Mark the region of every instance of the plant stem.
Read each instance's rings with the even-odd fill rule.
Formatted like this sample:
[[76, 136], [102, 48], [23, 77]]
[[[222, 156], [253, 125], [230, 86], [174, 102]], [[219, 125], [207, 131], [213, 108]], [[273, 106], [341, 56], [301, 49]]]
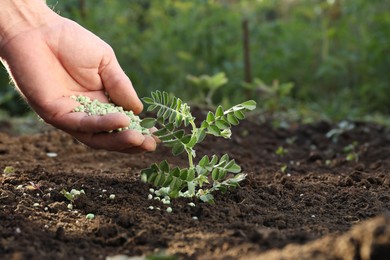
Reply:
[[192, 153], [190, 152], [186, 149], [186, 150], [188, 157], [189, 165], [189, 169], [193, 169], [194, 167]]

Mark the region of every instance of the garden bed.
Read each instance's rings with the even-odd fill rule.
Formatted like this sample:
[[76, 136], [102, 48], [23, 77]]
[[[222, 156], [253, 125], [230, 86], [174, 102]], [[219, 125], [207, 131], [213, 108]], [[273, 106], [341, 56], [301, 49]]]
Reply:
[[[293, 125], [288, 129], [274, 129], [268, 124], [258, 124], [254, 116], [233, 129], [232, 140], [208, 138], [198, 146], [197, 156], [227, 153], [239, 163], [248, 176], [238, 189], [230, 190], [225, 194], [215, 194], [215, 205], [194, 201], [195, 207], [189, 206], [186, 199], [172, 200], [172, 213], [166, 211], [167, 206], [156, 200], [148, 200], [149, 186], [139, 181], [140, 170], [166, 158], [171, 164], [184, 165], [186, 158], [172, 156], [167, 148], [161, 147], [154, 153], [128, 155], [112, 152], [92, 150], [80, 144], [64, 133], [51, 129], [41, 133], [18, 136], [11, 136], [3, 131], [0, 135], [0, 170], [10, 165], [15, 170], [0, 177], [0, 259], [104, 259], [109, 256], [119, 256], [164, 255], [187, 259], [245, 259], [249, 258], [272, 259], [314, 259], [324, 255], [330, 259], [340, 256], [349, 256], [353, 259], [363, 259], [364, 254], [383, 260], [390, 252], [390, 240], [389, 219], [385, 214], [390, 208], [390, 130], [381, 126], [365, 123], [354, 123], [350, 130], [341, 130], [335, 125], [324, 122], [308, 125]], [[64, 190], [83, 189], [86, 194], [75, 202], [73, 210], [67, 208], [69, 202], [60, 192]], [[331, 139], [325, 135], [333, 129], [339, 129]], [[93, 213], [96, 218], [86, 219], [88, 213]]]

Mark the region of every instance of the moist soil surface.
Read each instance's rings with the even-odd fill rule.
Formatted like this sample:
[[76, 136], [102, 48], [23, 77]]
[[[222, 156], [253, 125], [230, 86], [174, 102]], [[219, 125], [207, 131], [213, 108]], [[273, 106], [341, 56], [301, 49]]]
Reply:
[[[166, 211], [167, 206], [156, 200], [148, 200], [150, 185], [140, 182], [140, 170], [165, 159], [172, 165], [186, 166], [186, 156], [173, 157], [167, 148], [160, 146], [156, 152], [130, 155], [89, 149], [66, 134], [51, 128], [35, 134], [15, 135], [6, 127], [0, 128], [0, 168], [2, 172], [8, 166], [14, 167], [0, 176], [0, 259], [126, 259], [137, 256], [156, 256], [177, 259], [390, 259], [390, 233], [388, 212], [390, 208], [390, 129], [370, 123], [352, 122], [349, 130], [343, 129], [337, 125], [324, 122], [307, 125], [292, 125], [287, 129], [277, 129], [266, 123], [259, 124], [257, 117], [252, 117], [233, 128], [232, 138], [228, 140], [210, 137], [197, 146], [197, 158], [207, 155], [227, 153], [240, 164], [247, 177], [236, 190], [228, 190], [225, 194], [215, 193], [215, 205], [182, 198], [171, 201], [172, 213]], [[70, 189], [84, 190], [86, 194], [75, 201], [72, 209], [68, 208], [69, 201], [60, 193]], [[85, 218], [88, 213], [95, 214], [93, 219]], [[325, 136], [334, 128], [332, 138]], [[195, 207], [189, 206], [188, 202], [195, 202]]]

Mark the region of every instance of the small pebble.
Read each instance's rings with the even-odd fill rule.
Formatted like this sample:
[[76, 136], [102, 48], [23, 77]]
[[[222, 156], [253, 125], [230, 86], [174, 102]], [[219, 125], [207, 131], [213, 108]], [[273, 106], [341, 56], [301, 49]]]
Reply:
[[57, 157], [58, 155], [58, 154], [53, 152], [50, 152], [46, 153], [47, 156], [51, 158]]

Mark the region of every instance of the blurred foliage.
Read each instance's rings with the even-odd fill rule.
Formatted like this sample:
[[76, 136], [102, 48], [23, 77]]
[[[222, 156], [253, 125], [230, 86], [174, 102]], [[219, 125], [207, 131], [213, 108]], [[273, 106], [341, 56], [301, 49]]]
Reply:
[[26, 102], [22, 98], [15, 90], [11, 83], [11, 81], [5, 69], [0, 66], [0, 117], [1, 119], [1, 114], [5, 114], [13, 116], [16, 115], [22, 115], [29, 114], [30, 110]]
[[[214, 90], [211, 98], [214, 103], [236, 103], [248, 98], [257, 99], [264, 109], [289, 112], [293, 109], [303, 116], [313, 111], [334, 119], [358, 117], [369, 114], [390, 114], [390, 44], [390, 2], [377, 0], [212, 0], [69, 0], [65, 1], [47, 0], [49, 4], [62, 15], [78, 22], [101, 37], [113, 47], [123, 68], [132, 80], [141, 97], [156, 89], [172, 92], [184, 99], [197, 99], [206, 93], [187, 80], [189, 75], [214, 75], [224, 72], [229, 81]], [[244, 83], [243, 46], [242, 25], [244, 20], [248, 21], [249, 27], [251, 67], [253, 81]], [[1, 89], [5, 84], [1, 78]]]

